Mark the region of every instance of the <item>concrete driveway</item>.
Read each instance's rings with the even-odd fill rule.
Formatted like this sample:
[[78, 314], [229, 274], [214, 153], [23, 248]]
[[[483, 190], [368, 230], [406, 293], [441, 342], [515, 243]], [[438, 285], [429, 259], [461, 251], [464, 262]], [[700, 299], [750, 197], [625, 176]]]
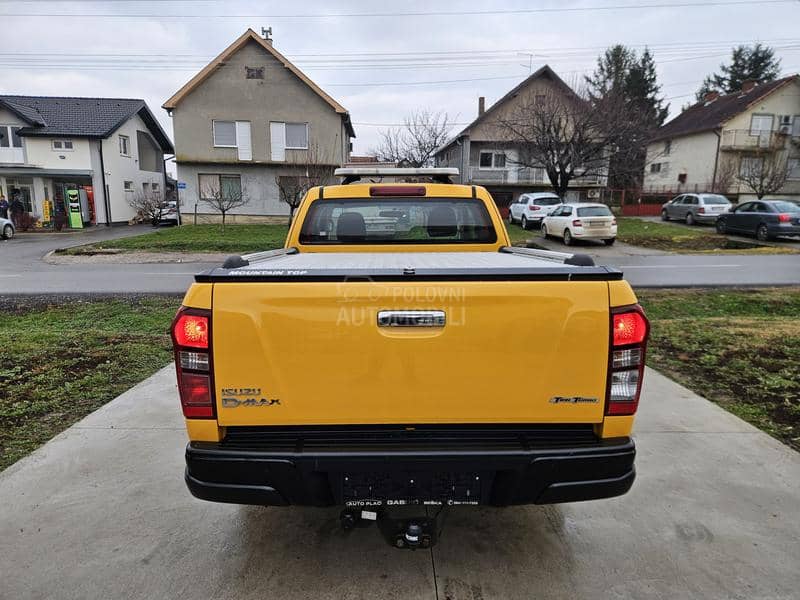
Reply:
[[0, 598], [104, 598], [231, 598], [377, 598], [476, 600], [498, 598], [621, 598], [650, 599], [700, 598], [795, 599], [800, 583], [800, 460], [799, 454], [651, 370], [647, 376], [637, 429], [639, 480], [623, 498], [569, 505], [497, 509], [464, 507], [449, 514], [439, 545], [431, 551], [398, 551], [387, 546], [373, 527], [344, 534], [338, 528], [338, 509], [289, 509], [210, 504], [193, 499], [183, 486], [183, 452], [185, 441], [171, 368], [166, 368], [0, 474]]

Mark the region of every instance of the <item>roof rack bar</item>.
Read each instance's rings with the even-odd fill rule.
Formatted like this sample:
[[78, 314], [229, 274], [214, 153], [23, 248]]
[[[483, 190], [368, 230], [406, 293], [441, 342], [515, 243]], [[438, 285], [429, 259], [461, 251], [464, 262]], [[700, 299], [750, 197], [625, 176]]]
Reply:
[[374, 177], [430, 177], [435, 183], [452, 183], [452, 177], [459, 176], [459, 170], [455, 168], [427, 167], [415, 168], [379, 167], [360, 167], [358, 168], [338, 168], [334, 171], [334, 175], [343, 178], [342, 184], [346, 185], [365, 178]]
[[525, 248], [510, 246], [504, 246], [499, 249], [499, 252], [532, 257], [560, 262], [567, 265], [580, 266], [595, 266], [594, 260], [587, 254], [578, 253], [574, 254], [544, 250], [529, 248]]

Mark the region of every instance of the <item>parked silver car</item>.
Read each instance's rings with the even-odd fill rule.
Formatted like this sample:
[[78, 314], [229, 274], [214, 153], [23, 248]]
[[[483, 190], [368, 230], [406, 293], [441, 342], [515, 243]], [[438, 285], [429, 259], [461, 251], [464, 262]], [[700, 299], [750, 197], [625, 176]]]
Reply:
[[663, 221], [676, 220], [684, 220], [688, 226], [698, 223], [715, 223], [719, 216], [730, 211], [732, 205], [726, 197], [718, 194], [697, 194], [691, 193], [677, 196], [662, 206], [661, 217]]
[[15, 227], [11, 220], [4, 218], [0, 217], [0, 238], [5, 239], [10, 239], [14, 236], [15, 232]]

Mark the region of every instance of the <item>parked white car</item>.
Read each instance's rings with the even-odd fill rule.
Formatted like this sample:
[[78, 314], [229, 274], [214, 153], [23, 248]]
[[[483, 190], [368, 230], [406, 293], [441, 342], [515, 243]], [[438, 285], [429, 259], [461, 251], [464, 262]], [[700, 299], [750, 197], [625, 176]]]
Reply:
[[0, 217], [0, 239], [10, 239], [14, 236], [15, 232], [15, 227], [11, 220], [4, 218]]
[[572, 245], [576, 239], [602, 240], [608, 246], [613, 244], [617, 235], [617, 224], [616, 219], [607, 205], [596, 203], [564, 203], [553, 208], [542, 223], [541, 229], [542, 235], [546, 238], [551, 236], [563, 238], [565, 245]]
[[546, 193], [529, 193], [521, 194], [509, 207], [508, 222], [512, 224], [518, 221], [524, 229], [528, 229], [532, 225], [539, 225], [552, 207], [561, 203], [561, 199], [556, 195], [552, 193], [544, 192]]

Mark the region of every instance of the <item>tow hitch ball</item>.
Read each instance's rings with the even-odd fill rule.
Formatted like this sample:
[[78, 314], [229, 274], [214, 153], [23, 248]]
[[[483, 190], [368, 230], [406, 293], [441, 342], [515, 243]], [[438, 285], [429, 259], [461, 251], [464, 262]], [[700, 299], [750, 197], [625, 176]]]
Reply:
[[420, 517], [408, 519], [399, 519], [393, 518], [384, 510], [374, 511], [361, 511], [348, 509], [343, 511], [340, 516], [340, 522], [343, 529], [347, 531], [359, 526], [367, 526], [374, 520], [387, 543], [396, 548], [415, 550], [419, 548], [427, 549], [433, 546], [437, 540], [437, 517]]

